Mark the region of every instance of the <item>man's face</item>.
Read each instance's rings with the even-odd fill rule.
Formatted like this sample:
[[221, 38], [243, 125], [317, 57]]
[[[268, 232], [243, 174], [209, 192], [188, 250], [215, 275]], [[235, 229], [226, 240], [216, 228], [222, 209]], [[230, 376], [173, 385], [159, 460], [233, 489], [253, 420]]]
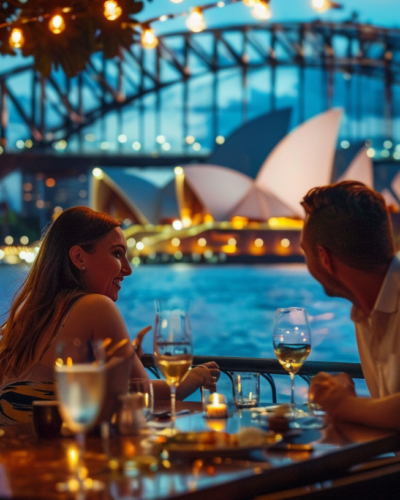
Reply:
[[306, 220], [301, 235], [300, 245], [306, 260], [306, 264], [310, 273], [315, 279], [321, 283], [327, 296], [336, 297], [348, 298], [347, 290], [343, 286], [335, 272], [335, 269], [332, 262], [332, 267], [331, 272], [326, 264], [324, 266], [324, 256], [321, 252], [321, 247], [312, 242], [308, 236], [307, 223], [308, 217]]

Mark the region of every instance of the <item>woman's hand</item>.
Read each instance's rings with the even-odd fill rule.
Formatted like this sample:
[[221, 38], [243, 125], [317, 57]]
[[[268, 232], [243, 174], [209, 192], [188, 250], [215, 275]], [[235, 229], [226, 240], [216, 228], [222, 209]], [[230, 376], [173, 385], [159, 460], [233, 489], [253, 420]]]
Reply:
[[143, 350], [141, 345], [144, 337], [147, 332], [151, 330], [152, 326], [148, 326], [139, 331], [136, 338], [132, 341], [132, 345], [133, 345], [140, 360], [142, 358], [143, 354]]
[[177, 391], [177, 395], [178, 399], [183, 399], [202, 386], [213, 392], [216, 391], [216, 384], [220, 376], [220, 371], [218, 365], [213, 361], [211, 361], [198, 366], [192, 369], [185, 378], [178, 386]]
[[331, 416], [335, 416], [339, 411], [341, 406], [347, 398], [356, 397], [354, 383], [351, 377], [345, 373], [340, 373], [336, 375], [330, 375], [324, 372], [321, 372], [312, 378], [310, 386], [309, 397], [310, 401], [319, 405]]

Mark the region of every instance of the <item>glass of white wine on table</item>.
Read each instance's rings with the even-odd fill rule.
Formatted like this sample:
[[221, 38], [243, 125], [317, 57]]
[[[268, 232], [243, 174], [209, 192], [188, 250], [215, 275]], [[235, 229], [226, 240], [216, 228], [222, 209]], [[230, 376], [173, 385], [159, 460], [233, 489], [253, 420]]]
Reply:
[[82, 341], [77, 338], [68, 342], [60, 342], [56, 349], [55, 376], [60, 414], [68, 429], [75, 434], [78, 447], [78, 454], [74, 469], [74, 477], [67, 481], [56, 485], [58, 491], [67, 492], [81, 492], [89, 490], [98, 491], [104, 489], [104, 484], [100, 481], [87, 477], [87, 470], [84, 464], [85, 440], [85, 433], [95, 425], [98, 418], [104, 401], [106, 382], [105, 355], [102, 342]]
[[273, 334], [273, 345], [275, 354], [283, 368], [289, 373], [291, 380], [291, 407], [292, 417], [304, 416], [305, 413], [296, 409], [294, 398], [294, 378], [304, 363], [311, 351], [311, 334], [306, 311], [304, 308], [292, 307], [290, 308], [279, 308], [276, 312]]
[[170, 387], [171, 395], [171, 435], [176, 433], [175, 423], [176, 413], [176, 390], [178, 385], [186, 376], [191, 368], [193, 356], [193, 349], [192, 336], [189, 318], [187, 311], [181, 308], [174, 308], [173, 304], [168, 306], [161, 301], [156, 300], [156, 319], [154, 333], [154, 357], [157, 365], [163, 376]]

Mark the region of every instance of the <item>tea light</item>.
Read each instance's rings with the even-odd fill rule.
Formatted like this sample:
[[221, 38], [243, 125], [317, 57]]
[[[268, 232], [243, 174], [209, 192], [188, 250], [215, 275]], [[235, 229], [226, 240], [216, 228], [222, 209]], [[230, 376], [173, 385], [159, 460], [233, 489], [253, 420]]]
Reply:
[[227, 418], [227, 406], [225, 402], [225, 398], [222, 394], [214, 393], [210, 395], [210, 399], [211, 403], [206, 405], [206, 413], [208, 418]]

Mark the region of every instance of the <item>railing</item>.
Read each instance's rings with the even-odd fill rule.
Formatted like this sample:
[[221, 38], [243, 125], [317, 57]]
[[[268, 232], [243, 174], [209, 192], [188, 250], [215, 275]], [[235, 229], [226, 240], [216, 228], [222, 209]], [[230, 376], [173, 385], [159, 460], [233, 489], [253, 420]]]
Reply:
[[[276, 387], [273, 375], [283, 375], [288, 373], [282, 367], [276, 359], [249, 358], [237, 357], [203, 356], [194, 356], [193, 361], [193, 366], [197, 366], [205, 363], [209, 361], [215, 361], [218, 365], [221, 371], [227, 375], [233, 384], [233, 380], [232, 376], [233, 372], [249, 372], [258, 373], [269, 383], [272, 393], [272, 402], [277, 403], [277, 394]], [[322, 371], [333, 373], [346, 372], [353, 378], [360, 379], [364, 378], [360, 363], [328, 362], [306, 361], [298, 374], [309, 384], [311, 377]], [[152, 355], [147, 354], [142, 357], [143, 365], [158, 378], [160, 377]]]

